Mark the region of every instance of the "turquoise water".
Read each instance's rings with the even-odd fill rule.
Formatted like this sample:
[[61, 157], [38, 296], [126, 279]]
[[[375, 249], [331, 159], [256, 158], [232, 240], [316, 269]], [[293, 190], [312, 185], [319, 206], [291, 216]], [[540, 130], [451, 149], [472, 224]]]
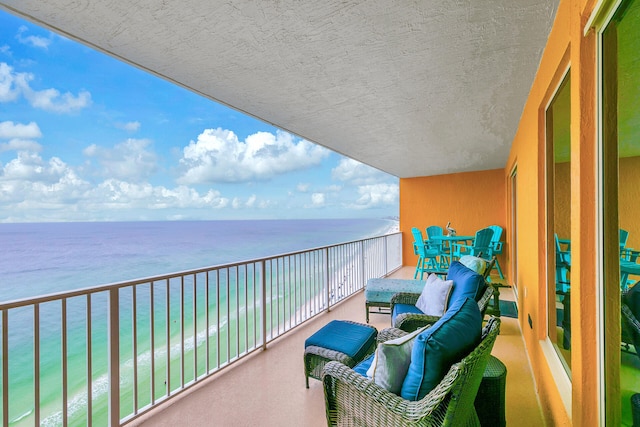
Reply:
[[[330, 220], [324, 221], [224, 221], [181, 223], [25, 224], [0, 224], [0, 237], [13, 240], [13, 262], [5, 257], [0, 263], [2, 299], [5, 300], [178, 271], [282, 253], [383, 234], [397, 226], [394, 222], [379, 220]], [[170, 320], [166, 322], [166, 288], [164, 282], [154, 285], [154, 348], [151, 349], [149, 285], [140, 286], [136, 295], [138, 409], [151, 402], [151, 359], [155, 361], [153, 394], [156, 399], [205, 373], [208, 356], [210, 369], [233, 359], [262, 341], [259, 319], [262, 312], [260, 291], [254, 287], [253, 273], [245, 279], [241, 269], [237, 276], [221, 277], [219, 284], [211, 278], [209, 305], [204, 298], [204, 277], [197, 277], [195, 314], [191, 279], [186, 278], [183, 306], [185, 338], [180, 338], [180, 292], [182, 285], [177, 279], [170, 284]], [[9, 313], [9, 355], [10, 406], [9, 417], [11, 426], [34, 425], [33, 309], [18, 309]], [[62, 425], [61, 309], [59, 301], [40, 305], [41, 378], [40, 401], [42, 425]], [[85, 425], [87, 416], [87, 310], [85, 297], [70, 299], [67, 304], [68, 397], [69, 425]], [[96, 425], [106, 425], [107, 389], [106, 292], [93, 295], [91, 302], [92, 421]], [[120, 296], [120, 357], [121, 417], [133, 411], [133, 352], [132, 291], [123, 289]], [[272, 327], [296, 314], [299, 306], [312, 299], [319, 290], [317, 286], [304, 291], [296, 287], [296, 279], [276, 284], [272, 293], [268, 290], [267, 318], [273, 322]], [[213, 345], [220, 341], [220, 355], [213, 351], [206, 354], [206, 337]], [[281, 304], [290, 294], [296, 296], [294, 305]], [[211, 316], [209, 325], [204, 321], [207, 305]], [[312, 274], [314, 267], [309, 262], [305, 274]], [[214, 302], [217, 290], [220, 294], [220, 307]], [[185, 349], [184, 361], [179, 356], [182, 345]], [[247, 342], [236, 338], [248, 335]], [[194, 365], [194, 350], [198, 366]]]

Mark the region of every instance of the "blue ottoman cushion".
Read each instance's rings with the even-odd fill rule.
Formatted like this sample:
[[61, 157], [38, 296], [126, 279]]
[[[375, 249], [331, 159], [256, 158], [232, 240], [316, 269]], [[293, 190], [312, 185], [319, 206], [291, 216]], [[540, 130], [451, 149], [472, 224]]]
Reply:
[[338, 320], [333, 320], [316, 332], [305, 341], [305, 348], [309, 346], [316, 346], [340, 352], [345, 354], [357, 361], [362, 359], [375, 340], [377, 335], [377, 330], [373, 327], [364, 325], [351, 323]]

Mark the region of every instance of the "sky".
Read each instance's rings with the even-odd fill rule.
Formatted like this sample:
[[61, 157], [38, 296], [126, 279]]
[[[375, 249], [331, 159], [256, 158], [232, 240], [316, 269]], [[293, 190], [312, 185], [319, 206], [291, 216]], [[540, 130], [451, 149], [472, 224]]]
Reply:
[[129, 65], [0, 10], [0, 223], [19, 222], [179, 220], [330, 218], [383, 218], [398, 216], [398, 179], [158, 78]]

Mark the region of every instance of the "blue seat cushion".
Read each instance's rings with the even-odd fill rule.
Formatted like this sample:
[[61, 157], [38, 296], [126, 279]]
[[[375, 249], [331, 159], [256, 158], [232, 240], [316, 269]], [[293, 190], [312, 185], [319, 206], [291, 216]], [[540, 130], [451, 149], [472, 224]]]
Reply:
[[309, 346], [316, 346], [340, 352], [347, 355], [357, 362], [363, 359], [368, 349], [372, 346], [377, 336], [377, 330], [373, 327], [367, 325], [359, 324], [337, 320], [333, 320], [305, 340], [305, 348]]
[[420, 400], [432, 390], [444, 377], [452, 365], [470, 353], [479, 343], [481, 339], [482, 318], [476, 300], [469, 298], [456, 300], [440, 320], [417, 336], [412, 350], [410, 366], [401, 388], [401, 397], [408, 400]]
[[483, 276], [465, 266], [461, 263], [455, 260], [449, 267], [447, 275], [447, 280], [453, 280], [454, 284], [449, 297], [449, 306], [459, 299], [471, 298], [477, 301], [481, 298], [487, 286], [483, 277]]
[[392, 314], [392, 324], [394, 324], [394, 322], [398, 315], [405, 313], [425, 314], [423, 312], [414, 305], [412, 304], [394, 304], [394, 306]]
[[368, 357], [356, 365], [353, 369], [355, 372], [365, 377], [367, 377], [367, 372], [369, 369], [372, 363], [375, 356], [375, 352]]

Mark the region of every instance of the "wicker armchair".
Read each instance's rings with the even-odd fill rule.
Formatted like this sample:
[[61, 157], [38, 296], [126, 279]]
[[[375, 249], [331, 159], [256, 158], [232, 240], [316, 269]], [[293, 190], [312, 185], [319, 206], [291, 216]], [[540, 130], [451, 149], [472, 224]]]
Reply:
[[[439, 320], [441, 316], [434, 316], [425, 314], [413, 313], [400, 313], [393, 321], [393, 327], [407, 332], [411, 332], [426, 325], [435, 323]], [[415, 293], [395, 293], [391, 299], [391, 312], [393, 312], [395, 304], [410, 304], [415, 305], [420, 295]], [[494, 294], [494, 290], [492, 286], [487, 286], [478, 303], [481, 315], [484, 316], [490, 301]]]
[[[621, 327], [622, 325], [622, 345], [628, 350], [629, 346], [633, 344], [637, 356], [640, 357], [640, 321], [638, 318], [639, 313], [634, 313], [634, 310], [630, 307], [638, 307], [633, 302], [628, 300], [629, 289], [623, 293], [621, 307], [622, 319]], [[640, 281], [633, 286], [640, 286]]]
[[[474, 401], [493, 346], [499, 332], [500, 318], [492, 317], [484, 327], [480, 344], [468, 355], [459, 362], [452, 365], [447, 374], [435, 388], [422, 399], [418, 401], [408, 401], [380, 387], [372, 381], [355, 372], [350, 368], [338, 362], [330, 362], [324, 367], [323, 378], [327, 421], [330, 426], [481, 426], [474, 407]], [[391, 328], [380, 332], [378, 339], [383, 340], [401, 336], [406, 332]]]
[[[439, 320], [441, 316], [435, 316], [418, 313], [400, 313], [394, 320], [393, 316], [395, 304], [400, 304], [415, 305], [421, 293], [395, 293], [390, 300], [390, 311], [392, 314], [392, 327], [404, 330], [404, 331], [411, 332], [421, 327], [434, 323]], [[496, 257], [494, 255], [487, 263], [483, 276], [487, 286], [484, 292], [478, 301], [478, 305], [482, 316], [484, 317], [489, 304], [495, 292], [493, 285], [487, 279], [496, 261]]]

